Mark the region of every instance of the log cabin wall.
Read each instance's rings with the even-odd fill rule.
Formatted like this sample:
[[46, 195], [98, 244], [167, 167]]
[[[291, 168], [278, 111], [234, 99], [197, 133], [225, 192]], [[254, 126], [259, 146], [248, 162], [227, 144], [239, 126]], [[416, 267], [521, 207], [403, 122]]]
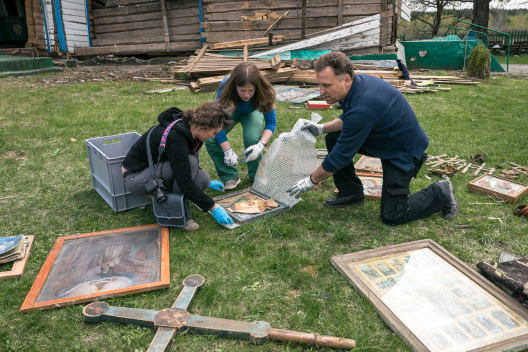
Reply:
[[[262, 37], [266, 31], [278, 18], [289, 10], [287, 14], [272, 31], [274, 35], [290, 35], [286, 38], [285, 43], [295, 42], [301, 39], [302, 21], [302, 1], [296, 0], [281, 0], [269, 1], [257, 0], [241, 1], [219, 0], [202, 0], [203, 6], [203, 37], [208, 44]], [[380, 48], [391, 44], [393, 18], [392, 13], [392, 0], [306, 0], [306, 33], [307, 37], [314, 33], [325, 30], [377, 14], [382, 14], [378, 43], [369, 45], [370, 51], [365, 48], [351, 50], [350, 54], [359, 53], [373, 53], [378, 52]]]

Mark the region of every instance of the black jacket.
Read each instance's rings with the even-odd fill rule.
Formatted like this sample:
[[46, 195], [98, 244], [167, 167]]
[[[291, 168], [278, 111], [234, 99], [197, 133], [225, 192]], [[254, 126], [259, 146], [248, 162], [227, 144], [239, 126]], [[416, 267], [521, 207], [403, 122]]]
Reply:
[[[169, 161], [176, 182], [185, 196], [196, 204], [205, 212], [209, 211], [215, 204], [214, 200], [203, 191], [192, 178], [190, 162], [187, 155], [196, 153], [201, 147], [203, 143], [195, 141], [192, 136], [189, 125], [186, 120], [182, 120], [173, 126], [168, 135], [165, 151], [161, 156], [160, 162]], [[150, 145], [153, 162], [156, 163], [159, 155], [158, 148], [160, 144], [161, 138], [167, 126], [175, 120], [183, 118], [183, 112], [176, 107], [172, 107], [159, 115], [158, 119], [159, 125], [155, 126], [150, 137]], [[148, 167], [148, 161], [146, 143], [148, 131], [142, 135], [132, 147], [123, 161], [123, 166], [128, 170], [134, 173], [142, 171]]]

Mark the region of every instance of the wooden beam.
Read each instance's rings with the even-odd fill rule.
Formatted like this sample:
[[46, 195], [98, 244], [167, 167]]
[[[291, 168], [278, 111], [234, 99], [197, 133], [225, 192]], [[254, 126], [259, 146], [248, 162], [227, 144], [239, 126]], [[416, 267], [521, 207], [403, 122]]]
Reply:
[[[253, 39], [235, 41], [219, 43], [215, 44], [211, 44], [209, 47], [210, 50], [235, 47], [242, 46], [258, 44], [264, 43], [268, 43], [269, 38], [257, 38]], [[273, 38], [273, 42], [278, 42], [283, 40], [285, 36], [276, 36]]]
[[269, 27], [266, 31], [263, 36], [265, 36], [276, 27], [289, 12], [289, 10], [288, 10], [279, 18], [270, 26]]
[[184, 72], [186, 73], [190, 72], [196, 65], [203, 55], [207, 49], [208, 48], [208, 44], [204, 44], [204, 45], [199, 53], [187, 70]]
[[[166, 53], [167, 49], [165, 43], [161, 43], [157, 44], [126, 45], [119, 46], [113, 45], [114, 46], [92, 47], [75, 47], [75, 56], [81, 56], [106, 55], [112, 54], [113, 55], [150, 54], [157, 53]], [[200, 41], [195, 42], [188, 42], [174, 43], [170, 45], [170, 52], [183, 52], [195, 50], [200, 47]]]
[[343, 0], [338, 0], [338, 26], [341, 26], [343, 23]]
[[305, 39], [306, 37], [306, 23], [307, 13], [306, 8], [307, 0], [301, 0], [302, 2], [302, 14], [301, 33], [301, 39]]
[[248, 60], [248, 47], [246, 44], [243, 48], [243, 62], [247, 62]]
[[165, 0], [161, 0], [161, 6], [163, 22], [164, 33], [165, 35], [165, 42], [167, 49], [167, 51], [170, 51], [170, 43], [168, 26], [167, 21], [166, 7]]

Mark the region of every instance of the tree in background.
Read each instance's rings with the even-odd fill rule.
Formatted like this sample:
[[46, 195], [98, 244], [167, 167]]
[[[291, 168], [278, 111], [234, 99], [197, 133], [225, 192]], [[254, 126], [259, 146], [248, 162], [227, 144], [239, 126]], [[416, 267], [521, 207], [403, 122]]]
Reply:
[[[473, 19], [472, 23], [480, 26], [488, 28], [488, 24], [490, 15], [490, 4], [491, 0], [473, 0]], [[486, 31], [487, 30], [480, 30], [486, 32]]]
[[437, 36], [440, 30], [440, 25], [457, 26], [455, 18], [464, 19], [468, 19], [468, 11], [462, 8], [462, 3], [473, 1], [473, 0], [458, 1], [452, 0], [410, 0], [410, 7], [412, 11], [411, 22], [415, 21], [421, 23], [421, 27], [417, 22], [413, 26], [412, 32], [432, 33], [433, 37]]

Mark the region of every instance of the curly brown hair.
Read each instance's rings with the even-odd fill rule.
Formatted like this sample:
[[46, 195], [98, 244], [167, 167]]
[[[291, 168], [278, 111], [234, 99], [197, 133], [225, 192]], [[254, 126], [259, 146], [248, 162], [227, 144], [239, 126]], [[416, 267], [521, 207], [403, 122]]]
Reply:
[[252, 98], [252, 108], [265, 114], [270, 112], [275, 106], [275, 92], [273, 88], [254, 64], [249, 62], [245, 62], [239, 64], [233, 69], [220, 97], [217, 103], [224, 104], [232, 104], [237, 107], [239, 98], [236, 87], [242, 87], [249, 83], [255, 87], [255, 93]]
[[234, 112], [234, 108], [233, 104], [222, 105], [215, 102], [207, 102], [194, 109], [190, 108], [186, 109], [183, 116], [189, 125], [193, 125], [203, 127], [210, 129], [215, 129], [219, 127], [226, 128], [231, 127], [234, 123], [230, 118]]
[[353, 65], [349, 58], [343, 53], [336, 51], [331, 52], [323, 55], [316, 60], [314, 64], [314, 68], [316, 72], [320, 72], [327, 67], [331, 67], [333, 71], [335, 76], [340, 76], [339, 80], [340, 82], [347, 73], [353, 81], [355, 75]]

